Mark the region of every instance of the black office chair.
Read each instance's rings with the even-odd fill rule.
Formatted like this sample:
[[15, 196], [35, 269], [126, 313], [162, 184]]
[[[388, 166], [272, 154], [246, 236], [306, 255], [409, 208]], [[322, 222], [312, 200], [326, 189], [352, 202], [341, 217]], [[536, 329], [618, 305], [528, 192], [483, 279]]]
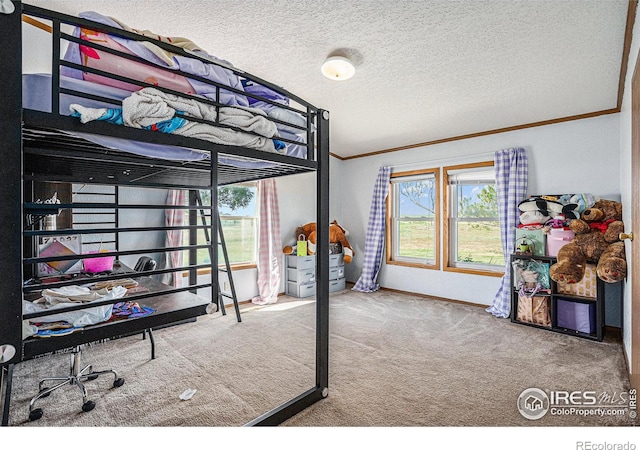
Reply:
[[155, 270], [157, 265], [156, 261], [151, 258], [147, 256], [143, 256], [138, 259], [133, 271], [139, 272], [143, 272]]

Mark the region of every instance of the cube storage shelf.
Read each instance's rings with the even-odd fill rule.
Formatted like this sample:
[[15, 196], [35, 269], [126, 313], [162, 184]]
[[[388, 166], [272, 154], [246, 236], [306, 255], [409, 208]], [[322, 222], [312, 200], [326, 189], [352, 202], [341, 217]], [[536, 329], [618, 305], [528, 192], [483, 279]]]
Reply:
[[512, 284], [515, 279], [514, 262], [520, 260], [533, 260], [548, 264], [549, 267], [556, 262], [556, 257], [518, 254], [511, 254], [511, 311], [510, 318], [511, 322], [598, 341], [602, 341], [604, 337], [605, 309], [605, 301], [608, 289], [606, 283], [597, 278], [594, 296], [588, 295], [576, 295], [569, 293], [550, 278], [550, 293], [535, 293], [539, 301], [548, 301], [549, 320], [548, 325], [518, 319], [518, 307], [521, 300], [519, 290]]

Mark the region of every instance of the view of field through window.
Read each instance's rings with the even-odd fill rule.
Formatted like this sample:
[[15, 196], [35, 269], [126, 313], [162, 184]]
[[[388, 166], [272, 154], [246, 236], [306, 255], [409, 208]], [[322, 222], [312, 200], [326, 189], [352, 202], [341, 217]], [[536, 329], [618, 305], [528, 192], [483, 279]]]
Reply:
[[[219, 209], [224, 237], [230, 264], [256, 263], [257, 214], [256, 203], [257, 198], [257, 183], [248, 183], [244, 185], [221, 187], [218, 190]], [[197, 250], [197, 263], [202, 264], [210, 262], [210, 249], [202, 248]], [[205, 230], [198, 228], [198, 244], [202, 245], [207, 242]], [[211, 205], [210, 193], [206, 191], [201, 191], [203, 205]], [[218, 264], [224, 264], [223, 253], [219, 252]], [[185, 244], [189, 241], [188, 233], [185, 233]], [[205, 223], [209, 224], [211, 219], [207, 218]], [[197, 222], [201, 224], [200, 217]]]
[[436, 184], [436, 179], [433, 173], [425, 173], [417, 177], [401, 178], [394, 182], [393, 187], [394, 203], [395, 207], [394, 222], [392, 226], [396, 230], [394, 251], [394, 259], [399, 260], [413, 261], [421, 263], [431, 263], [435, 262], [436, 236], [436, 197], [437, 193]]
[[500, 238], [500, 228], [498, 218], [498, 205], [495, 184], [466, 183], [462, 182], [452, 189], [456, 194], [456, 201], [451, 220], [455, 228], [456, 244], [455, 253], [457, 262], [501, 266], [505, 264]]
[[[501, 244], [497, 197], [492, 166], [484, 167], [454, 168], [449, 178], [448, 188], [451, 202], [448, 209], [450, 261], [452, 265], [468, 268], [485, 266], [494, 267], [503, 267], [505, 263]], [[411, 172], [407, 176], [399, 175], [392, 179], [391, 203], [392, 251], [392, 260], [429, 265], [437, 262], [438, 241], [438, 229], [441, 225], [438, 216], [438, 184], [437, 170], [427, 170], [420, 172]]]

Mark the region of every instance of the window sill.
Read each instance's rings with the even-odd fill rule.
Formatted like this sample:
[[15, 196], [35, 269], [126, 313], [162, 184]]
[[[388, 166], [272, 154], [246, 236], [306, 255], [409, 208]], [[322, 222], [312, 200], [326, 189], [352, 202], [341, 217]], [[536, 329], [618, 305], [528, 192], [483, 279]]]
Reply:
[[386, 263], [388, 265], [395, 265], [400, 266], [417, 268], [433, 270], [439, 270], [440, 268], [439, 263], [432, 264], [428, 264], [412, 262], [404, 261], [391, 260], [387, 260]]
[[[254, 263], [245, 263], [243, 264], [239, 264], [231, 265], [231, 270], [234, 271], [253, 269], [257, 268], [257, 265]], [[204, 269], [199, 269], [197, 272], [198, 275], [208, 275], [211, 273], [211, 269], [206, 268]], [[189, 272], [187, 271], [182, 272], [182, 277], [189, 277]], [[219, 268], [224, 268], [224, 265], [219, 265]]]
[[504, 275], [504, 271], [498, 271], [482, 270], [467, 268], [460, 268], [447, 266], [442, 270], [449, 272], [461, 273], [475, 275], [495, 277], [501, 277]]

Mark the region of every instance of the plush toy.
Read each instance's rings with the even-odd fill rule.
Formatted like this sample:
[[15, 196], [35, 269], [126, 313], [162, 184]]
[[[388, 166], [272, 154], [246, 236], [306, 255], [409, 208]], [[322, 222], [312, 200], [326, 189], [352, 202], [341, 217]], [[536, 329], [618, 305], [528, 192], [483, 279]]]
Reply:
[[[349, 233], [334, 220], [329, 227], [329, 243], [339, 243], [342, 245], [344, 256], [343, 258], [345, 263], [351, 263], [354, 253], [351, 246], [348, 241], [346, 235]], [[311, 222], [304, 225], [297, 227], [295, 232], [296, 238], [303, 234], [308, 242], [308, 254], [312, 256], [315, 252], [317, 235], [315, 222]], [[293, 254], [293, 246], [285, 246], [283, 249], [283, 253], [288, 254]]]
[[558, 252], [557, 263], [551, 266], [549, 273], [551, 278], [557, 282], [576, 283], [582, 280], [585, 272], [586, 263], [597, 263], [596, 272], [599, 278], [606, 282], [612, 283], [620, 281], [626, 277], [627, 270], [624, 249], [624, 243], [620, 242], [619, 235], [624, 231], [624, 225], [622, 221], [622, 205], [618, 202], [607, 200], [599, 200], [591, 207], [582, 212], [581, 219], [571, 220], [569, 225], [575, 236], [572, 242], [562, 247]]
[[543, 196], [529, 197], [519, 203], [518, 207], [521, 212], [519, 219], [521, 224], [526, 225], [530, 225], [535, 223], [542, 224], [551, 219], [559, 219], [564, 220], [575, 219], [579, 217], [576, 211], [578, 205], [574, 203], [563, 203], [555, 197]]

